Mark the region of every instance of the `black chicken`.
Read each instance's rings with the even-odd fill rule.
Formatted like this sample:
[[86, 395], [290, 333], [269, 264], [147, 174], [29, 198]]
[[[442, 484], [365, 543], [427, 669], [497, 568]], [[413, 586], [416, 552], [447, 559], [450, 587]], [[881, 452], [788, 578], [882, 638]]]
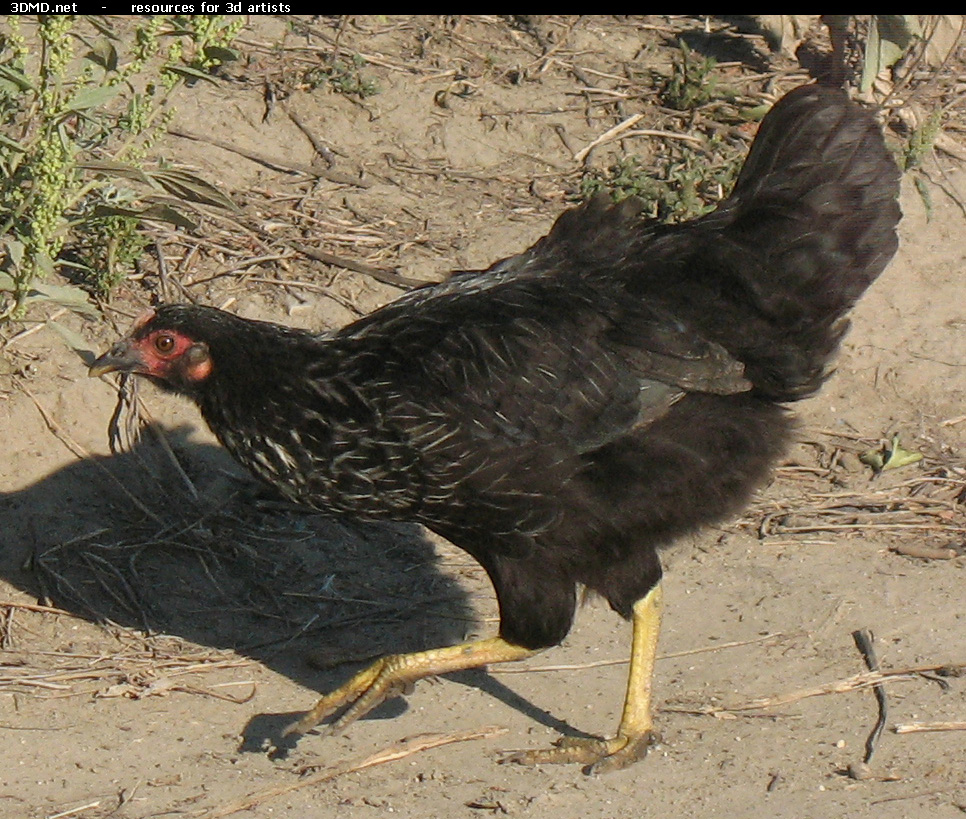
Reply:
[[782, 405], [818, 391], [848, 323], [842, 318], [896, 252], [898, 173], [873, 118], [839, 91], [808, 85], [786, 95], [765, 118], [733, 193], [713, 213], [685, 224], [664, 226], [643, 218], [635, 201], [614, 205], [601, 196], [561, 216], [547, 236], [522, 254], [414, 291], [336, 333], [315, 334], [240, 318], [212, 308], [181, 305], [158, 307], [91, 367], [91, 374], [134, 372], [194, 400], [223, 445], [255, 474], [307, 506], [366, 517], [420, 522], [465, 550], [482, 564], [494, 584], [500, 607], [500, 636], [446, 648], [383, 658], [322, 700], [289, 730], [302, 734], [339, 709], [346, 709], [329, 730], [339, 730], [421, 677], [523, 658], [560, 642], [571, 628], [579, 584], [600, 594], [634, 627], [628, 690], [616, 737], [569, 741], [512, 757], [526, 763], [576, 761], [600, 771], [622, 767], [644, 755], [652, 726], [650, 692], [661, 606], [658, 548], [684, 533], [738, 511], [782, 453], [794, 425]]

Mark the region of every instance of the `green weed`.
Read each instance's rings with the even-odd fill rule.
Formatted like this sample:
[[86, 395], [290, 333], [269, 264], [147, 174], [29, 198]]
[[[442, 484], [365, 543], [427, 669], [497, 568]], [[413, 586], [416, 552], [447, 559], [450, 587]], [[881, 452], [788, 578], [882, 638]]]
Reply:
[[187, 227], [196, 225], [185, 203], [233, 207], [214, 187], [181, 170], [149, 170], [144, 162], [174, 114], [168, 102], [173, 89], [186, 82], [211, 78], [209, 71], [231, 56], [228, 46], [241, 24], [217, 18], [171, 18], [159, 15], [138, 22], [122, 54], [122, 36], [102, 19], [44, 15], [29, 30], [24, 18], [7, 17], [5, 33], [0, 38], [0, 272], [0, 322], [23, 317], [33, 302], [50, 300], [52, 291], [77, 310], [87, 304], [82, 292], [39, 284], [70, 256], [72, 268], [90, 273], [80, 278], [102, 297], [121, 281], [144, 241], [137, 235], [145, 220], [164, 221]]
[[362, 74], [362, 68], [367, 64], [364, 58], [354, 54], [348, 62], [339, 59], [331, 61], [328, 64], [311, 68], [303, 74], [303, 82], [310, 88], [328, 87], [338, 93], [365, 98], [378, 94], [380, 89], [376, 81]]
[[936, 139], [941, 131], [942, 110], [936, 110], [925, 121], [911, 132], [903, 148], [899, 160], [900, 167], [904, 172], [921, 167], [923, 158], [931, 151]]
[[715, 73], [717, 62], [713, 57], [705, 57], [693, 51], [681, 40], [680, 45], [680, 56], [672, 62], [671, 75], [666, 81], [660, 97], [666, 106], [681, 111], [691, 111], [709, 102], [716, 96], [717, 80]]
[[932, 149], [934, 144], [942, 129], [942, 112], [937, 110], [916, 128], [912, 130], [897, 154], [897, 163], [903, 173], [910, 173], [914, 184], [926, 210], [927, 219], [931, 218], [933, 206], [930, 188], [928, 180], [921, 169], [923, 159]]
[[689, 146], [673, 154], [658, 158], [652, 168], [646, 168], [638, 157], [633, 156], [621, 159], [605, 171], [591, 171], [581, 179], [579, 197], [585, 199], [602, 189], [608, 191], [616, 202], [633, 195], [644, 202], [646, 211], [651, 217], [663, 222], [680, 222], [695, 218], [711, 211], [730, 191], [742, 166], [743, 153], [714, 136], [705, 148], [698, 150]]

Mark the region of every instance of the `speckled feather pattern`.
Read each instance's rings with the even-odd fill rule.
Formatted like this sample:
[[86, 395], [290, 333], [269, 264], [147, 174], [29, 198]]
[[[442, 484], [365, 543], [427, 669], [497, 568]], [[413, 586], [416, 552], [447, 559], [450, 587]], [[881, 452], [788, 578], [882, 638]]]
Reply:
[[804, 397], [820, 387], [845, 328], [844, 315], [896, 252], [898, 174], [872, 117], [839, 92], [810, 86], [788, 94], [766, 118], [733, 195], [712, 214], [684, 225], [662, 226], [645, 220], [633, 202], [613, 205], [600, 197], [562, 215], [547, 236], [524, 253], [413, 292], [336, 333], [313, 335], [190, 305], [160, 308], [150, 326], [168, 326], [207, 344], [214, 368], [201, 383], [168, 382], [197, 401], [210, 427], [237, 459], [295, 501], [352, 515], [422, 522], [477, 558], [491, 575], [501, 606], [501, 636], [532, 649], [561, 641], [572, 623], [577, 583], [600, 592], [622, 616], [661, 578], [656, 549], [696, 526], [716, 521], [740, 508], [783, 451], [793, 425], [781, 403]]

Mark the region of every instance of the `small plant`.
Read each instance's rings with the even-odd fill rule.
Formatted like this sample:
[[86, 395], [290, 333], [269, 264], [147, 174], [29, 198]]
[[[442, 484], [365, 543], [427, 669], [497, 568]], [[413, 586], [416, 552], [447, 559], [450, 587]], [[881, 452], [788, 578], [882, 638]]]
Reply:
[[363, 75], [362, 68], [367, 64], [364, 58], [358, 55], [353, 55], [349, 63], [339, 59], [332, 60], [326, 65], [310, 68], [303, 76], [303, 82], [311, 89], [327, 86], [337, 93], [365, 98], [378, 94], [380, 89], [375, 81]]
[[182, 171], [145, 169], [145, 158], [165, 130], [173, 112], [167, 102], [173, 89], [187, 81], [210, 77], [206, 72], [230, 56], [226, 45], [237, 33], [238, 23], [225, 23], [219, 18], [192, 18], [178, 22], [159, 15], [137, 23], [127, 54], [117, 51], [122, 38], [100, 18], [90, 18], [94, 33], [81, 18], [45, 14], [37, 18], [36, 32], [29, 44], [18, 17], [7, 18], [7, 34], [0, 41], [0, 256], [0, 322], [23, 317], [32, 302], [54, 299], [78, 309], [87, 302], [80, 290], [39, 284], [61, 263], [81, 271], [81, 279], [103, 297], [123, 278], [145, 241], [138, 235], [144, 220], [166, 221], [186, 227], [197, 225], [184, 210], [185, 201], [231, 208], [233, 204], [210, 185]]
[[64, 264], [74, 269], [75, 278], [85, 285], [99, 298], [107, 299], [116, 287], [123, 282], [148, 243], [138, 218], [120, 215], [92, 216], [85, 220], [85, 228], [71, 248], [76, 257], [75, 261], [65, 260]]
[[931, 151], [935, 141], [941, 131], [942, 110], [936, 110], [922, 123], [911, 132], [899, 158], [899, 164], [903, 172], [920, 168], [924, 157]]
[[[193, 45], [193, 52], [186, 60], [184, 65], [177, 65], [171, 58], [182, 53], [169, 54], [169, 70], [199, 79], [210, 80], [209, 74], [224, 64], [238, 59], [239, 54], [229, 46], [245, 25], [244, 18], [239, 17], [232, 20], [219, 15], [175, 15], [172, 20], [174, 27], [168, 36], [175, 35], [185, 38], [177, 41], [182, 51], [186, 41]], [[195, 73], [185, 72], [185, 68], [193, 69]]]
[[662, 100], [667, 107], [682, 111], [691, 111], [711, 101], [715, 96], [717, 81], [715, 74], [716, 60], [711, 57], [705, 57], [695, 52], [682, 40], [680, 44], [680, 57], [672, 62], [671, 77], [667, 80], [662, 93]]
[[926, 210], [927, 218], [931, 218], [932, 210], [932, 200], [928, 180], [921, 171], [922, 160], [932, 149], [936, 139], [941, 132], [942, 111], [936, 110], [927, 119], [911, 131], [897, 158], [897, 163], [903, 172], [911, 172], [914, 183]]
[[875, 79], [883, 69], [890, 68], [900, 61], [915, 41], [922, 40], [922, 28], [917, 15], [871, 15], [867, 35], [860, 88], [863, 93], [867, 93], [871, 88]]
[[579, 198], [585, 199], [602, 190], [608, 191], [616, 202], [634, 195], [645, 203], [645, 209], [654, 218], [662, 222], [680, 222], [695, 218], [711, 211], [731, 190], [742, 165], [743, 155], [714, 136], [705, 149], [684, 148], [678, 155], [658, 158], [653, 169], [645, 168], [640, 159], [634, 156], [620, 159], [605, 172], [593, 171], [583, 177], [580, 184]]
[[582, 177], [580, 184], [579, 198], [586, 199], [601, 191], [607, 191], [616, 203], [632, 196], [645, 200], [651, 199], [658, 183], [642, 166], [641, 160], [636, 156], [621, 158], [604, 171], [594, 169]]

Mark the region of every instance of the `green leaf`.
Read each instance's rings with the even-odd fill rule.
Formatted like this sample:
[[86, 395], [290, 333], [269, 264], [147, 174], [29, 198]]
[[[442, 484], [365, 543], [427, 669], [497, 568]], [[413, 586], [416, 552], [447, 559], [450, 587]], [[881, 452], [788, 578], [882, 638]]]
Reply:
[[6, 82], [12, 84], [19, 91], [24, 91], [35, 90], [34, 86], [25, 74], [8, 64], [0, 64], [0, 81]]
[[923, 457], [922, 453], [903, 449], [898, 443], [898, 438], [893, 441], [893, 447], [883, 467], [884, 470], [900, 468], [921, 461]]
[[861, 84], [861, 92], [868, 92], [879, 72], [894, 65], [898, 62], [914, 39], [921, 36], [921, 29], [917, 15], [872, 15], [866, 47]]
[[106, 216], [123, 216], [143, 220], [160, 221], [172, 224], [190, 231], [196, 230], [200, 223], [172, 206], [161, 202], [156, 202], [142, 208], [126, 208], [121, 206], [100, 204], [95, 207], [94, 214], [99, 217]]
[[170, 193], [189, 201], [235, 212], [240, 210], [231, 200], [212, 185], [195, 175], [183, 170], [166, 170], [151, 172], [152, 178]]
[[120, 92], [122, 86], [91, 86], [93, 87], [82, 88], [77, 92], [68, 104], [68, 109], [73, 112], [78, 112], [103, 105], [110, 100]]
[[758, 106], [738, 109], [738, 115], [742, 121], [757, 122], [761, 120], [768, 112], [772, 106], [768, 104], [764, 104]]
[[86, 56], [87, 59], [101, 66], [110, 72], [117, 71], [118, 57], [117, 51], [113, 44], [106, 38], [102, 38], [95, 43], [91, 50]]
[[239, 59], [239, 52], [229, 48], [213, 45], [204, 47], [203, 52], [206, 58], [219, 61], [223, 63], [235, 61]]
[[899, 51], [899, 56], [910, 46], [915, 39], [922, 36], [922, 31], [918, 15], [875, 15], [875, 20], [882, 40], [888, 42]]
[[919, 194], [926, 212], [927, 221], [931, 221], [933, 210], [932, 194], [927, 179], [920, 173], [916, 173], [913, 178], [916, 189]]
[[862, 93], [867, 93], [871, 88], [873, 82], [881, 69], [880, 54], [880, 37], [874, 15], [870, 24], [866, 44], [860, 88]]
[[76, 352], [87, 366], [92, 365], [98, 354], [91, 348], [90, 343], [82, 336], [64, 325], [52, 319], [45, 323], [60, 335], [70, 349]]
[[8, 239], [5, 243], [10, 260], [13, 262], [15, 268], [20, 268], [25, 250], [25, 245], [21, 241], [14, 239]]
[[190, 79], [203, 80], [214, 85], [218, 85], [218, 81], [207, 73], [203, 71], [187, 66], [181, 65], [169, 64], [165, 66], [165, 70], [178, 74]]
[[873, 468], [875, 472], [892, 469], [897, 469], [920, 461], [923, 457], [922, 453], [904, 449], [900, 444], [898, 434], [892, 438], [891, 449], [886, 447], [876, 450], [869, 450], [859, 455], [859, 461]]
[[133, 180], [158, 190], [159, 187], [145, 171], [129, 164], [106, 160], [84, 160], [77, 163], [79, 168], [108, 176]]
[[110, 25], [109, 20], [95, 15], [86, 15], [84, 19], [108, 39], [119, 40], [120, 38], [116, 29]]
[[26, 153], [26, 148], [17, 142], [0, 133], [0, 144], [19, 153]]
[[196, 230], [200, 224], [197, 220], [193, 220], [184, 213], [169, 205], [158, 203], [150, 206], [143, 211], [141, 215], [144, 219], [167, 222], [186, 229], [192, 231]]
[[54, 274], [54, 267], [53, 262], [48, 254], [41, 252], [37, 252], [34, 257], [34, 262], [42, 277]]
[[85, 315], [97, 316], [97, 312], [90, 302], [88, 293], [79, 287], [74, 286], [54, 285], [41, 282], [34, 282], [31, 287], [32, 292], [28, 298], [29, 301], [50, 301]]

